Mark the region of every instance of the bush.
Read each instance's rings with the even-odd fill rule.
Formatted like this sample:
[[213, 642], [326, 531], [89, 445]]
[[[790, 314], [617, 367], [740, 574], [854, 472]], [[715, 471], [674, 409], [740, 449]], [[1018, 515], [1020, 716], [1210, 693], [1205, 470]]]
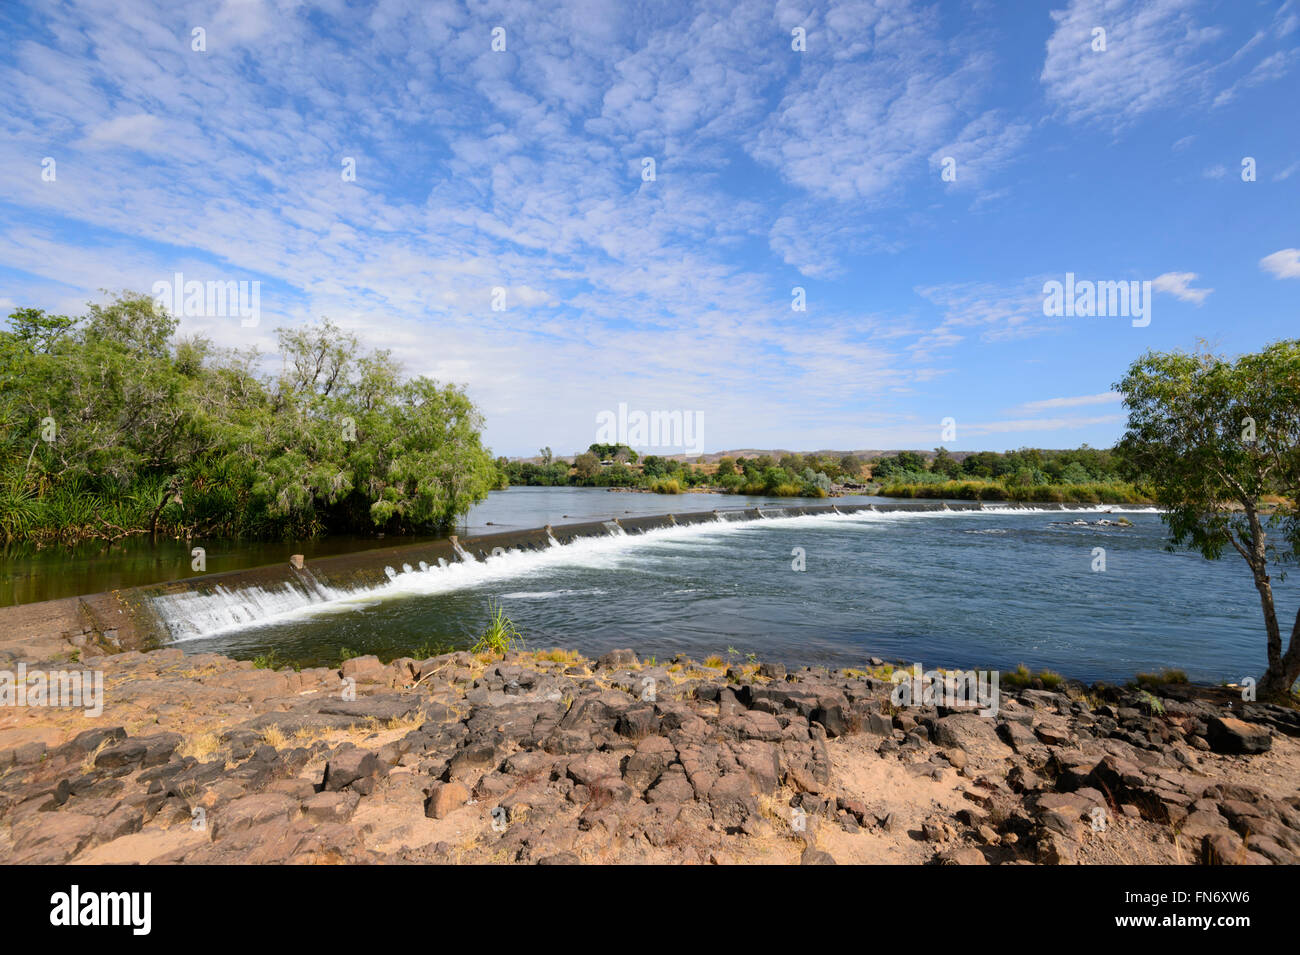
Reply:
[[990, 501], [1019, 501], [1039, 503], [1138, 504], [1150, 503], [1150, 499], [1146, 497], [1130, 484], [1116, 483], [1096, 483], [1081, 485], [1006, 485], [993, 481], [981, 482], [967, 481], [920, 482], [912, 483], [891, 481], [878, 492], [883, 496], [903, 498], [948, 499]]

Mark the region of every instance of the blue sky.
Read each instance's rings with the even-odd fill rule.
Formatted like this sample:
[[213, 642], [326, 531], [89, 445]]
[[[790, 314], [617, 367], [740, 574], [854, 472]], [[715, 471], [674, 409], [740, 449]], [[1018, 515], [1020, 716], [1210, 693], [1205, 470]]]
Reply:
[[[273, 353], [275, 327], [329, 315], [374, 348], [391, 348], [409, 371], [465, 384], [487, 417], [487, 441], [497, 454], [568, 453], [595, 441], [597, 413], [617, 408], [700, 411], [705, 448], [931, 448], [941, 443], [941, 419], [956, 419], [956, 450], [1110, 445], [1122, 431], [1124, 414], [1110, 387], [1144, 349], [1193, 348], [1201, 338], [1230, 353], [1296, 333], [1300, 282], [1300, 5], [1297, 0], [976, 2], [485, 3], [98, 0], [0, 7], [7, 56], [0, 68], [0, 309], [26, 305], [77, 313], [104, 288], [145, 291], [179, 271], [189, 280], [262, 282], [260, 324], [245, 328], [237, 316], [185, 315], [181, 331]], [[1155, 291], [1146, 328], [1121, 317], [1049, 318], [1043, 314], [1043, 283], [1071, 273], [1091, 281], [1152, 281]], [[794, 287], [806, 289], [807, 311], [791, 310]], [[1255, 181], [1242, 181], [1244, 158], [1255, 160]], [[505, 289], [504, 311], [493, 310], [493, 289]]]

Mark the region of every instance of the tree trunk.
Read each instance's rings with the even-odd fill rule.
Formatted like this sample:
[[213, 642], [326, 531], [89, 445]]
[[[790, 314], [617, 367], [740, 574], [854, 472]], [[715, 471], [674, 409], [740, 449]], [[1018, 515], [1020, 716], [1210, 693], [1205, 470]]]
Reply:
[[1259, 685], [1259, 697], [1262, 701], [1273, 702], [1287, 702], [1291, 700], [1291, 688], [1300, 677], [1300, 611], [1299, 609], [1293, 626], [1286, 655], [1280, 655], [1275, 666], [1271, 653], [1269, 667]]
[[1267, 572], [1267, 557], [1264, 533], [1257, 510], [1247, 505], [1246, 513], [1251, 529], [1248, 560], [1260, 598], [1267, 631], [1267, 651], [1268, 667], [1258, 686], [1259, 698], [1264, 701], [1281, 702], [1288, 697], [1290, 688], [1300, 674], [1300, 641], [1296, 638], [1300, 629], [1300, 612], [1293, 628], [1289, 645], [1284, 657], [1280, 631], [1271, 584], [1271, 579]]
[[162, 511], [175, 491], [177, 479], [174, 475], [164, 488], [157, 506], [153, 512], [150, 523], [150, 534], [152, 538], [156, 538], [157, 530], [157, 524]]

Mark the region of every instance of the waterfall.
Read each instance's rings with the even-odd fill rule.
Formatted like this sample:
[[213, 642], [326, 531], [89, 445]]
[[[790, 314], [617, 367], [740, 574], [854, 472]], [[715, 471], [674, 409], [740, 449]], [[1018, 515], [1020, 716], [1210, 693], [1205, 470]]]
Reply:
[[339, 599], [343, 593], [318, 581], [309, 574], [300, 574], [298, 581], [289, 581], [278, 587], [250, 587], [232, 591], [220, 586], [209, 592], [188, 591], [158, 596], [152, 602], [153, 609], [175, 640], [244, 627], [257, 622]]

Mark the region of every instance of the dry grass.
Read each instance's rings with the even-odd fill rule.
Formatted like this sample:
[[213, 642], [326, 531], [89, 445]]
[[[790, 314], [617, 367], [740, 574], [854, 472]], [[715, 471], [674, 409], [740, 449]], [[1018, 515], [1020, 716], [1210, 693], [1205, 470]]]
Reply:
[[534, 659], [540, 662], [547, 662], [568, 665], [577, 665], [583, 661], [583, 656], [575, 651], [558, 648], [554, 648], [544, 651], [536, 651], [533, 655]]
[[190, 756], [201, 762], [207, 762], [223, 748], [219, 738], [214, 732], [207, 732], [188, 737], [176, 751], [182, 757]]

